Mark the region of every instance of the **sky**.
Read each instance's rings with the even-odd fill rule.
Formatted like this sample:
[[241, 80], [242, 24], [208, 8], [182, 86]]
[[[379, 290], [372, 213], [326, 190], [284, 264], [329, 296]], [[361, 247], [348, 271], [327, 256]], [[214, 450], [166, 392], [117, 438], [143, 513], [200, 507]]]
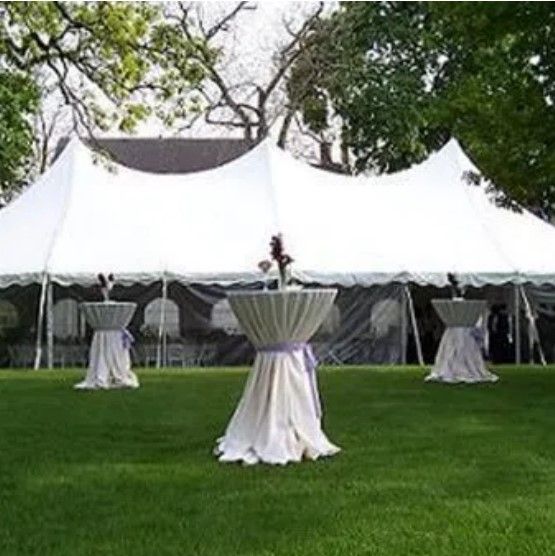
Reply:
[[[253, 8], [239, 13], [234, 19], [227, 32], [218, 35], [215, 45], [221, 48], [220, 72], [232, 83], [252, 81], [262, 85], [267, 82], [273, 73], [274, 65], [272, 58], [282, 45], [291, 40], [286, 27], [297, 29], [317, 8], [320, 2], [308, 1], [262, 1], [249, 3]], [[223, 2], [193, 2], [197, 9], [200, 17], [206, 25], [218, 20], [236, 6], [237, 2]], [[174, 131], [164, 129], [155, 122], [150, 122], [139, 130], [141, 135], [173, 135]], [[224, 130], [205, 125], [198, 125], [193, 130], [194, 134], [212, 135], [233, 134], [233, 130]], [[327, 2], [325, 10], [332, 11], [338, 2]]]

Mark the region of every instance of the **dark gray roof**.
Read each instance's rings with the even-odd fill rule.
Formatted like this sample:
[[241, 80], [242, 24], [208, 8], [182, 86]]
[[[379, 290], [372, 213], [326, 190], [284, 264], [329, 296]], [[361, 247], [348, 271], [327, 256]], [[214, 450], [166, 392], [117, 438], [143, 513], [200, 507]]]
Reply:
[[[239, 157], [252, 148], [256, 144], [243, 139], [217, 138], [153, 138], [134, 137], [130, 138], [99, 138], [94, 140], [82, 139], [93, 148], [105, 149], [112, 158], [117, 162], [127, 167], [143, 171], [158, 173], [186, 173], [211, 169], [226, 163]], [[346, 174], [346, 170], [341, 164], [335, 163], [328, 156], [325, 160], [311, 166], [336, 173]], [[69, 141], [69, 137], [64, 137], [59, 142], [56, 148], [54, 160], [58, 157]]]
[[[239, 157], [252, 147], [252, 144], [243, 139], [211, 138], [200, 139], [192, 138], [102, 138], [95, 141], [100, 147], [104, 149], [119, 163], [128, 167], [144, 171], [160, 173], [185, 173], [205, 170], [216, 167]], [[69, 138], [62, 138], [59, 143], [56, 150], [56, 157], [68, 143]]]

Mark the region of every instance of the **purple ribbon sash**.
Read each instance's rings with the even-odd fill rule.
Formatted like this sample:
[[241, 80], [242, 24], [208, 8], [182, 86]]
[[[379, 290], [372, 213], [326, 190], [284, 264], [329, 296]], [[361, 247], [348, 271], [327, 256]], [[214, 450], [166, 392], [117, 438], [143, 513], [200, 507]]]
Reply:
[[473, 327], [470, 332], [470, 334], [476, 342], [477, 343], [479, 348], [482, 349], [484, 348], [485, 340], [484, 334], [482, 328], [480, 327]]
[[309, 343], [303, 342], [281, 342], [268, 345], [257, 348], [259, 352], [268, 353], [284, 353], [291, 354], [296, 351], [302, 351], [306, 370], [308, 374], [314, 410], [316, 416], [319, 420], [322, 415], [322, 411], [317, 382], [316, 370], [318, 362]]
[[129, 350], [132, 346], [135, 340], [133, 336], [127, 329], [123, 328], [121, 330], [121, 334], [122, 344], [124, 349]]

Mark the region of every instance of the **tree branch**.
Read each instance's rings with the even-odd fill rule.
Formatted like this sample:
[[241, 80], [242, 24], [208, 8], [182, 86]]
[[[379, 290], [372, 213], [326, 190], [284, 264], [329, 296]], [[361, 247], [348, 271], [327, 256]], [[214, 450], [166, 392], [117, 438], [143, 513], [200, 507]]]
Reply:
[[206, 40], [212, 39], [215, 35], [221, 31], [228, 31], [228, 24], [236, 17], [239, 12], [246, 10], [256, 10], [256, 5], [251, 5], [246, 1], [241, 1], [229, 12], [213, 25], [205, 32], [203, 28], [203, 33]]

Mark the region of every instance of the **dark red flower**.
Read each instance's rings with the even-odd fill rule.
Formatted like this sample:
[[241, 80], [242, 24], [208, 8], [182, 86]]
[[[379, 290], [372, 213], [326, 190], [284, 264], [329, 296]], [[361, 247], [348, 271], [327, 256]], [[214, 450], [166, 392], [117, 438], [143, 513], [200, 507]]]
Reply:
[[283, 240], [281, 234], [278, 234], [271, 237], [270, 245], [271, 251], [271, 258], [276, 261], [282, 281], [285, 285], [286, 279], [286, 267], [293, 262], [293, 258], [289, 255], [284, 252]]

